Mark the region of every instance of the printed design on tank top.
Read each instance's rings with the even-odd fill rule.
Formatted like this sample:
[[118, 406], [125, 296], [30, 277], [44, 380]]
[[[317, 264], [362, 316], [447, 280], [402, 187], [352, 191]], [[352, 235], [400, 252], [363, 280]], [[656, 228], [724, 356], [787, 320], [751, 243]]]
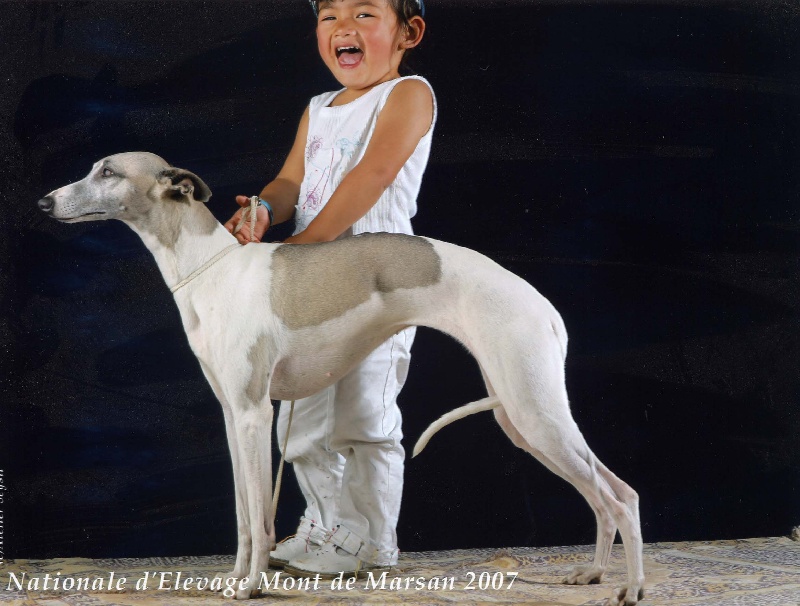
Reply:
[[307, 142], [305, 158], [305, 174], [304, 179], [305, 199], [301, 201], [296, 218], [296, 232], [305, 230], [327, 201], [332, 193], [328, 189], [333, 170], [341, 164], [348, 165], [351, 159], [359, 150], [363, 144], [361, 140], [344, 137], [337, 139], [332, 146], [327, 145], [323, 137], [315, 135]]

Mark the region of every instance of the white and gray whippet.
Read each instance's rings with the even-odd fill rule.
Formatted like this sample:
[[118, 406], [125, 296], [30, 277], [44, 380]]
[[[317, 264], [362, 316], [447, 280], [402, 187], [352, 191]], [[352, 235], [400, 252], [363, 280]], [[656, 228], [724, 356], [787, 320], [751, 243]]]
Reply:
[[394, 234], [368, 234], [327, 243], [306, 245], [267, 244], [242, 246], [218, 223], [204, 204], [212, 193], [199, 177], [148, 153], [122, 153], [98, 161], [84, 179], [55, 190], [39, 201], [39, 208], [62, 222], [120, 219], [138, 233], [154, 257], [167, 284], [171, 287], [192, 349], [223, 409], [235, 480], [238, 547], [232, 578], [250, 577], [237, 591], [237, 599], [252, 597], [275, 540], [271, 511], [271, 430], [274, 413], [270, 398], [288, 400], [306, 397], [337, 381], [379, 344], [398, 331], [413, 325], [434, 327], [460, 340], [479, 361], [489, 397], [453, 411], [432, 425], [418, 442], [415, 455], [439, 427], [468, 414], [490, 409], [509, 438], [571, 484], [583, 495], [597, 516], [597, 543], [593, 564], [575, 569], [564, 581], [571, 584], [598, 583], [606, 569], [617, 528], [625, 545], [628, 584], [614, 590], [609, 605], [632, 605], [642, 599], [644, 578], [637, 493], [595, 458], [570, 414], [564, 376], [567, 336], [561, 317], [551, 304], [529, 284], [475, 251], [427, 238]]

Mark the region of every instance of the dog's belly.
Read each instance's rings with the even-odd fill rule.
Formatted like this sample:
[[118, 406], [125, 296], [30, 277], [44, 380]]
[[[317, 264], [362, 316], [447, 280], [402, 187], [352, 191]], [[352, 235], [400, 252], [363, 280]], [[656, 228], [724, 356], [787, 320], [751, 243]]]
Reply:
[[295, 360], [287, 360], [280, 363], [276, 368], [270, 386], [270, 395], [271, 399], [294, 400], [310, 396], [322, 390], [335, 382], [347, 373], [340, 370], [333, 370], [331, 364], [307, 364], [307, 361]]

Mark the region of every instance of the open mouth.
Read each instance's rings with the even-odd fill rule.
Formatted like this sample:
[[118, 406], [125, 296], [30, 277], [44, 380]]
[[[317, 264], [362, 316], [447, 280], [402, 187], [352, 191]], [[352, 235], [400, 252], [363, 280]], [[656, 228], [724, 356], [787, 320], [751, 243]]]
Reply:
[[361, 61], [363, 57], [363, 52], [358, 46], [344, 46], [336, 48], [336, 56], [340, 66], [347, 68], [357, 66]]

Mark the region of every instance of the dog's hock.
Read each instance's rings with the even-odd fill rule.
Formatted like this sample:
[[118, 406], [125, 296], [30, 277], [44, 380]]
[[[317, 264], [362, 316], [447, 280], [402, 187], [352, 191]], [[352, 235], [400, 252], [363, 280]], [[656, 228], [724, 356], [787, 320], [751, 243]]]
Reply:
[[162, 171], [159, 176], [159, 181], [168, 181], [169, 183], [166, 193], [170, 198], [177, 200], [191, 194], [195, 200], [206, 203], [210, 198], [212, 193], [209, 187], [196, 175], [188, 170], [177, 168], [169, 168]]

